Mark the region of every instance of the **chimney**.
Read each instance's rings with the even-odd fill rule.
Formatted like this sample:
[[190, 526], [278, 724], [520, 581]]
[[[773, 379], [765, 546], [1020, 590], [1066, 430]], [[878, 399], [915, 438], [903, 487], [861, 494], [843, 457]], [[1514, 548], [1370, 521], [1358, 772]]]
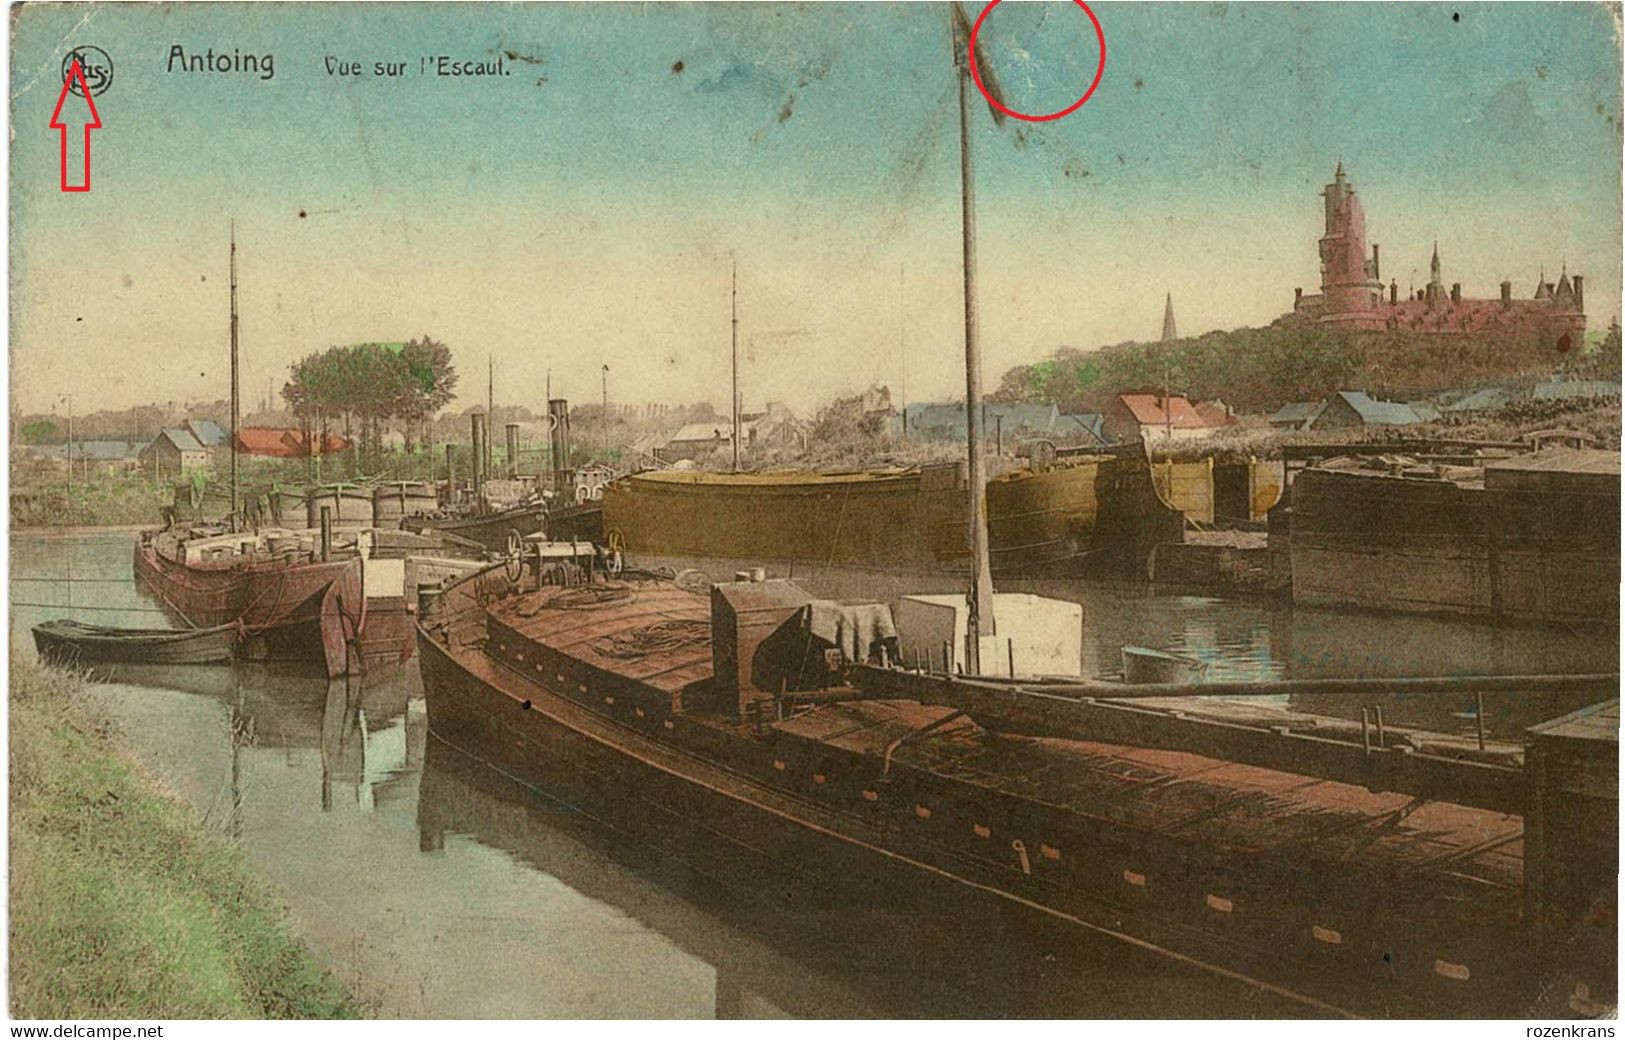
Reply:
[[1575, 275], [1572, 279], [1574, 301], [1576, 310], [1583, 313], [1584, 311], [1583, 286], [1584, 283], [1583, 276]]
[[1301, 305], [1303, 290], [1301, 287], [1296, 287], [1294, 293], [1294, 310], [1297, 310]]
[[1512, 283], [1508, 280], [1503, 280], [1500, 284], [1501, 293], [1500, 298], [1501, 304], [1503, 308], [1510, 308], [1512, 297]]
[[1380, 283], [1380, 246], [1376, 244], [1372, 244], [1372, 270], [1373, 279]]
[[564, 474], [570, 469], [570, 427], [568, 403], [566, 399], [551, 399], [548, 403], [548, 408], [550, 431], [550, 444], [553, 472], [553, 486], [556, 493], [562, 488], [565, 480]]
[[487, 475], [485, 464], [486, 452], [486, 416], [482, 413], [472, 413], [470, 417], [471, 423], [471, 446], [473, 458], [473, 484], [476, 506], [483, 511], [483, 485]]
[[504, 425], [506, 437], [505, 442], [507, 468], [509, 479], [515, 479], [518, 475], [517, 465], [518, 449], [518, 439], [519, 423], [510, 422]]
[[1390, 303], [1393, 305], [1397, 305], [1397, 279], [1391, 282], [1390, 291]]
[[1453, 283], [1450, 296], [1452, 303], [1459, 303], [1461, 300], [1461, 287], [1460, 283]]

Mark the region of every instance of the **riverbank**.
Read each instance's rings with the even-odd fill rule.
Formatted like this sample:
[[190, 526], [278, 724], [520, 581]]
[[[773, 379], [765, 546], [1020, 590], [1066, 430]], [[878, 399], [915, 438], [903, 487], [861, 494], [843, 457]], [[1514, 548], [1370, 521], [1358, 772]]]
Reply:
[[241, 849], [164, 792], [71, 702], [76, 677], [13, 658], [10, 668], [11, 786], [11, 1015], [26, 1019], [353, 1018], [363, 1010], [293, 936], [268, 888], [252, 875]]

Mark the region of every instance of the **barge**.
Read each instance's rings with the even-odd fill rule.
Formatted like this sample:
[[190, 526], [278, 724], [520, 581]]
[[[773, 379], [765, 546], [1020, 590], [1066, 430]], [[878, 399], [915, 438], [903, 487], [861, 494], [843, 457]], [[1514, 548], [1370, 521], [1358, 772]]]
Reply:
[[1292, 597], [1299, 604], [1395, 610], [1508, 620], [1617, 626], [1619, 620], [1620, 454], [1582, 449], [1550, 449], [1507, 458], [1452, 464], [1406, 455], [1337, 458], [1298, 473], [1292, 485], [1289, 539]]
[[[965, 465], [952, 463], [919, 467], [837, 472], [792, 471], [737, 474], [669, 470], [640, 473], [614, 481], [604, 491], [601, 523], [605, 542], [642, 566], [678, 569], [714, 562], [790, 566], [797, 574], [852, 567], [883, 573], [964, 575], [971, 570], [972, 551], [967, 541], [968, 504]], [[1016, 470], [988, 481], [985, 496], [992, 567], [995, 574], [1119, 571], [1141, 577], [1153, 545], [1183, 538], [1183, 516], [1159, 497], [1143, 453], [1127, 452], [1120, 455], [1071, 455]]]
[[369, 661], [380, 663], [408, 659], [414, 650], [413, 624], [397, 577], [388, 596], [380, 595], [379, 574], [369, 576], [365, 531], [347, 549], [327, 560], [316, 547], [319, 536], [312, 532], [267, 529], [259, 533], [190, 536], [180, 531], [143, 532], [134, 549], [134, 572], [139, 583], [184, 624], [201, 630], [230, 625], [239, 629], [239, 652], [252, 659], [319, 660], [330, 677], [359, 671]]
[[[1611, 866], [1568, 873], [1532, 896], [1524, 872], [1530, 832], [1545, 862], [1562, 858], [1564, 835], [1526, 808], [1514, 753], [1493, 760], [1366, 746], [1324, 737], [1254, 728], [1234, 743], [1236, 724], [1216, 719], [1193, 745], [1178, 734], [1194, 725], [1191, 713], [1089, 698], [1065, 701], [1073, 715], [1096, 720], [1099, 737], [1069, 731], [1061, 693], [981, 689], [983, 683], [900, 670], [884, 624], [817, 603], [788, 581], [732, 582], [703, 589], [648, 577], [573, 586], [545, 585], [523, 569], [487, 569], [450, 587], [418, 626], [429, 729], [435, 738], [535, 786], [594, 792], [588, 811], [710, 874], [749, 881], [787, 902], [836, 893], [871, 906], [993, 898], [1066, 928], [1080, 944], [1107, 939], [1246, 985], [1319, 1015], [1496, 1017], [1595, 1013], [1613, 999], [1614, 973]], [[1604, 846], [1605, 814], [1588, 814], [1584, 847]], [[1313, 764], [1330, 743], [1339, 769], [1320, 773]], [[829, 642], [829, 610], [848, 622]]]

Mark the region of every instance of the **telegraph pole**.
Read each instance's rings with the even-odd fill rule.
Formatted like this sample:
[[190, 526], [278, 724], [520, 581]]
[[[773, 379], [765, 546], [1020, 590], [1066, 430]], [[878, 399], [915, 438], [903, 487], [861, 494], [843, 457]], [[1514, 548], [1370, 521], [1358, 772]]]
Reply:
[[732, 370], [733, 471], [738, 472], [740, 463], [740, 439], [741, 431], [738, 350], [737, 275], [737, 260], [733, 259], [732, 268], [731, 298]]

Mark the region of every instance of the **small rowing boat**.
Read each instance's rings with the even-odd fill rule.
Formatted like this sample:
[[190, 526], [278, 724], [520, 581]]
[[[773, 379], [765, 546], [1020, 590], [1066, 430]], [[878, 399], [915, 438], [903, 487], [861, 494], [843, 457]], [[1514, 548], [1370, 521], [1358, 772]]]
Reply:
[[133, 629], [98, 626], [67, 619], [57, 619], [34, 626], [32, 630], [37, 650], [42, 659], [55, 664], [75, 665], [105, 663], [208, 664], [231, 661], [236, 644], [242, 632], [242, 626], [234, 623], [208, 628], [180, 629]]
[[1208, 665], [1196, 657], [1137, 646], [1124, 646], [1121, 650], [1125, 682], [1132, 684], [1154, 683], [1159, 684], [1200, 682], [1206, 679]]

